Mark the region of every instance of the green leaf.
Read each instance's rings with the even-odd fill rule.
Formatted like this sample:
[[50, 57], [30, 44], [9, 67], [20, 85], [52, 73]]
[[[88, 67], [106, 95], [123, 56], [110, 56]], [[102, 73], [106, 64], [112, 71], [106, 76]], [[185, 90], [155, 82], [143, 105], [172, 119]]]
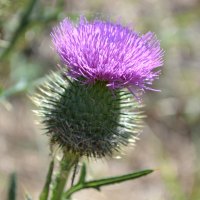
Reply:
[[95, 189], [100, 190], [100, 187], [108, 185], [110, 185], [126, 181], [136, 179], [149, 174], [153, 172], [153, 170], [149, 169], [136, 172], [130, 173], [131, 174], [127, 174], [120, 176], [116, 176], [102, 179], [85, 182], [85, 180], [86, 170], [85, 165], [83, 165], [81, 175], [78, 183], [72, 187], [64, 193], [64, 197], [66, 200], [70, 199], [71, 195], [76, 192], [80, 190], [88, 188], [92, 188]]
[[80, 176], [78, 184], [79, 183], [80, 184], [85, 182], [86, 172], [86, 167], [85, 163], [83, 163], [83, 167], [82, 165]]
[[17, 185], [16, 180], [16, 174], [14, 173], [13, 172], [10, 176], [9, 185], [7, 199], [10, 200], [16, 200], [16, 189]]
[[54, 160], [52, 160], [49, 166], [49, 169], [47, 175], [45, 184], [39, 198], [39, 200], [47, 200], [49, 195], [49, 188], [51, 183], [53, 170], [54, 166]]

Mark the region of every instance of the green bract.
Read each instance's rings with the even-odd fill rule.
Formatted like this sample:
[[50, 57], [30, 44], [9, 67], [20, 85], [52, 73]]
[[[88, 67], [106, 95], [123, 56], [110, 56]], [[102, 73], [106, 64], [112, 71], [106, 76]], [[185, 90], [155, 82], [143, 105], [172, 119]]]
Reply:
[[85, 84], [80, 81], [76, 81], [68, 79], [64, 72], [54, 73], [49, 76], [45, 84], [40, 88], [41, 92], [35, 99], [35, 101], [39, 107], [38, 113], [42, 118], [42, 122], [45, 126], [47, 135], [50, 136], [51, 142], [59, 145], [66, 151], [72, 152], [81, 156], [96, 157], [102, 157], [108, 155], [112, 155], [113, 151], [117, 151], [120, 150], [121, 145], [126, 145], [135, 138], [136, 134], [140, 131], [141, 117], [140, 112], [136, 110], [142, 105], [135, 101], [131, 94], [127, 91], [117, 90], [112, 90], [107, 87], [105, 82], [98, 81], [93, 84]]

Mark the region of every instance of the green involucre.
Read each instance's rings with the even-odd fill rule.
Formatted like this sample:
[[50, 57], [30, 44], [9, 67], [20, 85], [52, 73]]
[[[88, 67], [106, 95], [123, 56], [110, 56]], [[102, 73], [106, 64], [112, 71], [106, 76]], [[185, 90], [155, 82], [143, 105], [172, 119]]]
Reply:
[[140, 112], [134, 110], [142, 106], [135, 101], [130, 93], [119, 90], [111, 90], [107, 87], [105, 82], [97, 82], [94, 84], [85, 84], [80, 81], [71, 81], [62, 73], [53, 73], [48, 79], [44, 85], [40, 89], [43, 94], [38, 94], [35, 101], [39, 107], [38, 113], [42, 118], [42, 122], [45, 126], [46, 132], [50, 137], [52, 143], [56, 143], [67, 151], [70, 151], [81, 156], [96, 157], [102, 157], [108, 155], [112, 155], [113, 151], [117, 151], [120, 150], [121, 145], [127, 145], [132, 138], [140, 131], [141, 119]]

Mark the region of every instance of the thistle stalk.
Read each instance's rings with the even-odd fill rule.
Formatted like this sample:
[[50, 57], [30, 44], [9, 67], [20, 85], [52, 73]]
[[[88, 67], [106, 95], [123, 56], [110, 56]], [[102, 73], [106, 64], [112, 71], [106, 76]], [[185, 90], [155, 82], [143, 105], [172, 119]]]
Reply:
[[54, 187], [52, 192], [52, 196], [51, 200], [60, 200], [62, 199], [62, 195], [70, 173], [71, 169], [77, 162], [77, 160], [79, 157], [70, 152], [64, 152], [62, 160], [60, 162], [60, 168], [58, 173], [56, 177]]

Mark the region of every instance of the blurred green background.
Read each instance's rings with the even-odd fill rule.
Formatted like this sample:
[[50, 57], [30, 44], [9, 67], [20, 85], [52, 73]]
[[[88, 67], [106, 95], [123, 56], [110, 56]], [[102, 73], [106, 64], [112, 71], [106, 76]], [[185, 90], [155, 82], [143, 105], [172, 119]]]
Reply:
[[154, 173], [141, 179], [103, 188], [101, 193], [91, 190], [86, 190], [78, 193], [73, 197], [78, 200], [107, 200], [112, 199], [119, 200], [126, 199], [149, 200], [200, 200], [200, 161], [199, 157], [200, 149], [200, 62], [200, 1], [196, 0], [140, 0], [65, 0], [24, 0], [18, 1], [0, 0], [0, 159], [0, 199], [6, 199], [7, 187], [10, 173], [16, 172], [18, 177], [18, 199], [22, 199], [27, 192], [36, 200], [44, 182], [49, 160], [48, 141], [40, 126], [35, 124], [37, 120], [32, 111], [34, 107], [28, 97], [34, 92], [34, 88], [41, 82], [45, 74], [48, 74], [50, 70], [55, 70], [59, 60], [52, 48], [52, 44], [49, 35], [53, 26], [66, 16], [74, 20], [80, 15], [85, 15], [89, 18], [109, 18], [114, 21], [120, 20], [124, 24], [130, 24], [137, 32], [144, 33], [150, 30], [156, 33], [165, 52], [165, 62], [160, 79], [154, 83], [154, 88], [162, 89], [162, 92], [147, 92], [144, 96], [145, 110], [147, 117], [145, 121], [145, 127], [135, 147], [125, 149], [121, 159], [109, 159], [101, 161], [93, 161], [90, 165], [90, 177], [100, 178], [109, 175], [117, 175], [133, 171], [138, 169], [149, 168], [157, 169]]

